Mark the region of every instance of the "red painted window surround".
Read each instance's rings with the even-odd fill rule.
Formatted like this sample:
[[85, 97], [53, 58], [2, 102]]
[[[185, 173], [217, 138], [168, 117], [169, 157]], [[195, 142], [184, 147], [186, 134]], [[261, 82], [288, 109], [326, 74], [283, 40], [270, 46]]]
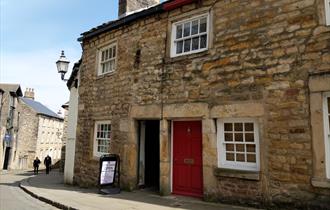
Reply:
[[166, 11], [169, 11], [182, 6], [193, 2], [197, 0], [175, 0], [168, 3], [166, 3], [163, 5], [163, 9]]

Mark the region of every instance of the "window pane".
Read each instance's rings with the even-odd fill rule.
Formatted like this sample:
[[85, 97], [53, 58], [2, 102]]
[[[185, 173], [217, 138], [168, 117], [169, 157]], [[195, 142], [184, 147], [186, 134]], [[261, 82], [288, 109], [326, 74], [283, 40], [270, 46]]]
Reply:
[[103, 61], [105, 60], [105, 53], [106, 52], [102, 51], [102, 55], [101, 58], [102, 56], [101, 61]]
[[245, 141], [248, 142], [254, 142], [254, 133], [245, 133]]
[[232, 123], [224, 123], [224, 130], [227, 131], [232, 131], [233, 130], [232, 126], [233, 128]]
[[234, 154], [232, 153], [226, 153], [226, 160], [229, 161], [234, 161]]
[[206, 48], [207, 36], [208, 35], [202, 35], [200, 38], [200, 46], [201, 50], [202, 48]]
[[256, 155], [254, 154], [247, 154], [247, 162], [251, 162], [255, 163], [256, 161]]
[[113, 57], [116, 57], [116, 46], [114, 46], [113, 49]]
[[233, 134], [231, 133], [225, 133], [225, 141], [233, 141]]
[[202, 18], [200, 21], [200, 33], [205, 32], [206, 32], [207, 25], [206, 18]]
[[243, 123], [234, 123], [235, 132], [236, 131], [243, 131]]
[[109, 51], [109, 58], [112, 58], [112, 48], [110, 48]]
[[198, 50], [199, 48], [199, 37], [196, 37], [192, 39], [192, 50]]
[[108, 50], [105, 50], [105, 60], [109, 59], [108, 58]]
[[177, 25], [176, 30], [176, 39], [182, 38], [182, 25]]
[[182, 53], [183, 47], [183, 41], [179, 41], [178, 43], [177, 41], [177, 45], [176, 52], [177, 54]]
[[184, 52], [189, 52], [190, 51], [191, 43], [191, 39], [188, 39], [184, 41]]
[[192, 29], [191, 34], [193, 35], [198, 33], [198, 20], [194, 20], [196, 21], [192, 21]]
[[253, 123], [245, 123], [245, 131], [253, 131], [254, 127], [253, 128]]
[[226, 144], [226, 151], [234, 151], [234, 144]]
[[255, 152], [255, 145], [251, 144], [247, 144], [246, 146], [247, 150], [247, 152]]
[[243, 144], [236, 144], [236, 151], [241, 152], [245, 152], [245, 145]]
[[245, 155], [243, 154], [236, 154], [236, 161], [243, 162], [245, 162]]
[[243, 134], [241, 133], [235, 133], [235, 142], [243, 142]]
[[184, 36], [185, 37], [190, 36], [190, 30], [191, 26], [190, 28], [190, 22], [186, 23], [184, 25], [184, 34], [183, 32]]

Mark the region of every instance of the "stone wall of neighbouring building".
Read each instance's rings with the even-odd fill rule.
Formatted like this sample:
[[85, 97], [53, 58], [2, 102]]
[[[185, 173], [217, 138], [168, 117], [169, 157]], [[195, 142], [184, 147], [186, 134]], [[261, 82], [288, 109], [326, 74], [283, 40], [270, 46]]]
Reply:
[[[141, 119], [159, 119], [161, 126], [161, 148], [160, 191], [166, 195], [171, 190], [170, 169], [171, 120], [185, 118], [202, 120], [203, 128], [203, 166], [204, 198], [212, 200], [249, 203], [253, 205], [274, 203], [285, 206], [289, 204], [314, 205], [329, 205], [330, 188], [311, 185], [316, 165], [321, 163], [312, 160], [317, 151], [313, 151], [313, 141], [311, 127], [310, 103], [308, 82], [311, 72], [329, 73], [329, 28], [325, 24], [322, 15], [323, 1], [306, 0], [268, 1], [203, 1], [166, 12], [140, 19], [124, 26], [83, 41], [83, 53], [81, 79], [79, 90], [79, 114], [77, 132], [75, 167], [75, 182], [81, 185], [97, 185], [99, 165], [98, 158], [93, 156], [94, 122], [101, 120], [110, 120], [112, 128], [110, 152], [120, 154], [122, 159], [122, 183], [125, 188], [132, 189], [136, 187], [137, 179], [137, 129], [136, 120]], [[260, 173], [247, 175], [236, 171], [218, 169], [216, 127], [215, 118], [254, 117], [259, 124], [260, 148]], [[211, 19], [211, 27], [209, 48], [206, 52], [170, 58], [171, 23], [193, 16], [208, 13]], [[97, 77], [97, 50], [113, 42], [117, 42], [117, 70], [113, 73]]]
[[36, 152], [37, 147], [36, 146], [38, 130], [38, 117], [36, 116], [36, 112], [30, 107], [23, 102], [22, 102], [19, 107], [20, 117], [18, 137], [18, 142], [16, 156], [17, 159], [16, 163], [17, 167], [22, 169], [33, 168], [33, 161], [37, 155]]

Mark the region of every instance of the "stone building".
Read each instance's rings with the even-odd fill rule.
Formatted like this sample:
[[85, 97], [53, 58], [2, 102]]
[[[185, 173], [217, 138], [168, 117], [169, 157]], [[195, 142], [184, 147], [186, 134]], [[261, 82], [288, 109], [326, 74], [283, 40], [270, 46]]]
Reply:
[[20, 98], [21, 102], [20, 107], [21, 118], [20, 123], [21, 130], [20, 128], [19, 132], [21, 148], [17, 154], [21, 160], [25, 157], [27, 165], [20, 168], [31, 168], [34, 166], [32, 164], [35, 157], [38, 157], [42, 161], [47, 155], [51, 156], [53, 163], [57, 162], [61, 157], [62, 142], [63, 128], [63, 119], [55, 113], [41, 103], [34, 100], [34, 94], [35, 94], [33, 89], [28, 88], [25, 92], [24, 97]]
[[7, 84], [1, 83], [0, 86], [0, 165], [1, 169], [9, 169], [13, 167], [12, 163], [15, 161], [15, 156], [18, 145], [17, 142], [19, 137], [18, 136], [19, 124], [20, 114], [17, 108], [18, 108], [20, 102], [18, 98], [22, 96], [22, 92], [19, 84]]
[[80, 39], [83, 49], [80, 77], [74, 180], [79, 185], [94, 185], [98, 184], [99, 156], [108, 153], [120, 154], [121, 160], [121, 181], [124, 188], [130, 190], [141, 186], [157, 188], [162, 195], [171, 193], [201, 197], [207, 200], [263, 205], [292, 206], [330, 208], [330, 164], [329, 121], [330, 65], [330, 0], [270, 0], [266, 1], [254, 0], [231, 1], [223, 0], [170, 0], [128, 15], [122, 10], [117, 20], [106, 23], [83, 33]]

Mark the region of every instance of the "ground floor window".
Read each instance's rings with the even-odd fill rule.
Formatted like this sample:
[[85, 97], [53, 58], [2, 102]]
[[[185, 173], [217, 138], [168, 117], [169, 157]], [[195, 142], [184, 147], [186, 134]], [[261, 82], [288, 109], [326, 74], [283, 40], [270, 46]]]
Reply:
[[249, 119], [237, 118], [235, 119], [217, 119], [217, 126], [218, 156], [218, 166], [221, 168], [225, 168], [243, 170], [248, 170], [259, 171], [259, 135], [258, 122], [254, 119]]
[[325, 140], [325, 146], [326, 170], [326, 176], [329, 180], [330, 178], [330, 92], [328, 92], [324, 94], [323, 101], [324, 122]]
[[94, 141], [93, 145], [94, 149], [94, 156], [100, 157], [101, 155], [110, 153], [109, 152], [109, 146], [111, 138], [111, 123], [108, 121], [100, 121], [95, 123], [94, 136]]

